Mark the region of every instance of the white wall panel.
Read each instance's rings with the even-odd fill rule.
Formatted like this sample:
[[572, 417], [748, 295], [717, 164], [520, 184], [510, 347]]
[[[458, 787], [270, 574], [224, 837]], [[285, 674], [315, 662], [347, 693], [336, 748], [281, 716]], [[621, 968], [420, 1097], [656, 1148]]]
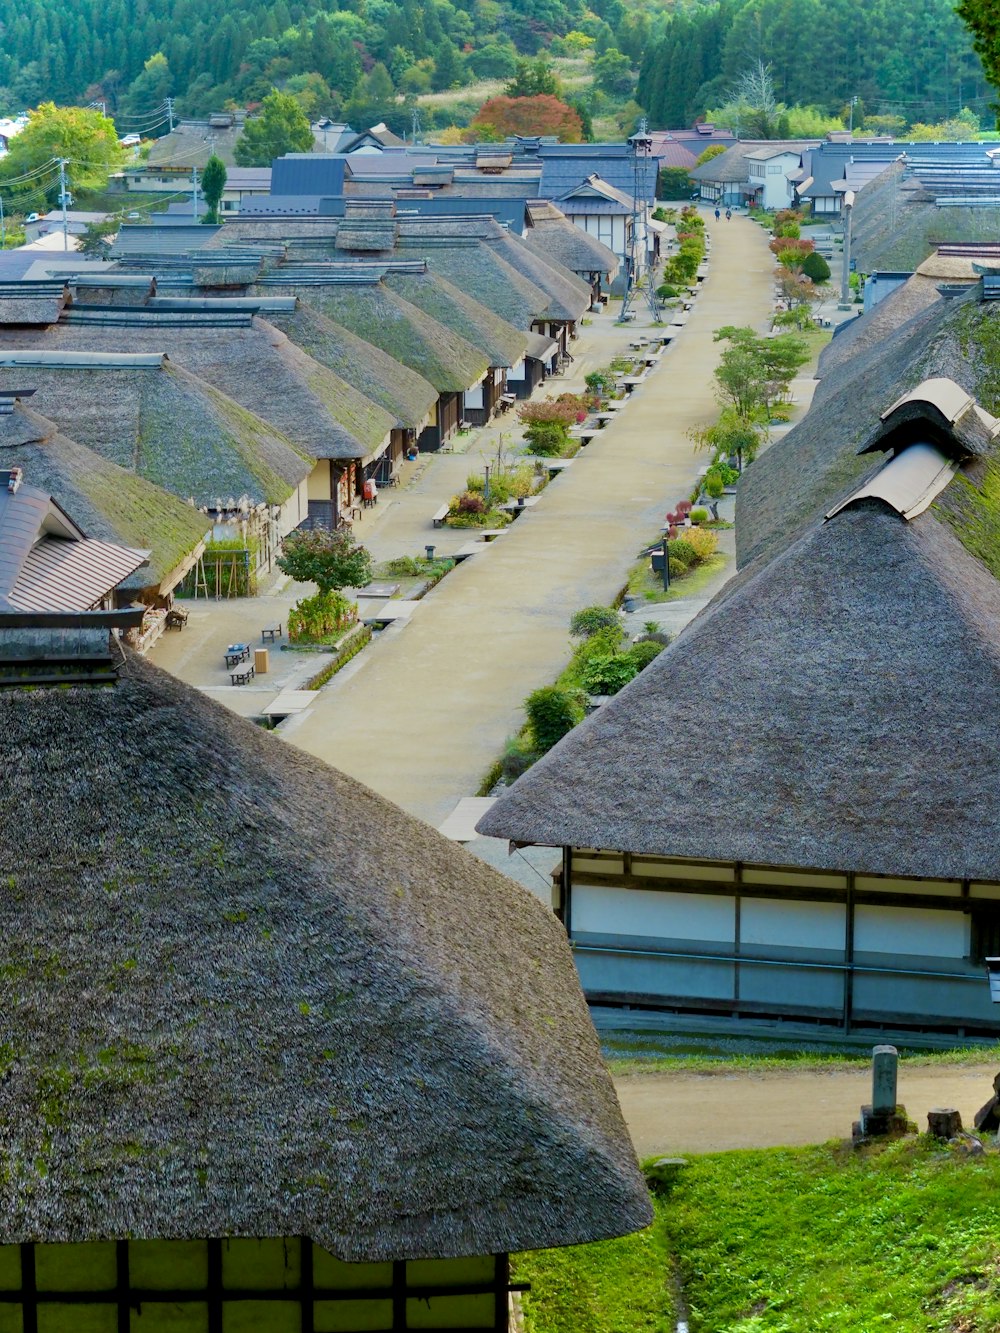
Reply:
[[844, 946], [846, 909], [843, 904], [821, 903], [808, 903], [744, 898], [741, 902], [741, 943], [746, 946], [769, 946], [834, 950], [842, 951]]
[[732, 946], [735, 938], [735, 904], [732, 898], [721, 896], [671, 893], [653, 890], [629, 890], [576, 885], [573, 889], [571, 911], [573, 933], [580, 932], [694, 940], [709, 940]]
[[911, 908], [859, 905], [855, 911], [855, 952], [896, 953], [902, 955], [921, 955], [962, 959], [969, 952], [969, 918], [961, 912]]

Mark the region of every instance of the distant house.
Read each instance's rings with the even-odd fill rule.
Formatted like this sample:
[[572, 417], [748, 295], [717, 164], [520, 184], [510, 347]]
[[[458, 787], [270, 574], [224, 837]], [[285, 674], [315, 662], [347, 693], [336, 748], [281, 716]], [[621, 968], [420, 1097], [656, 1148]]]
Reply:
[[773, 148], [759, 148], [749, 153], [746, 158], [748, 169], [748, 202], [772, 212], [790, 207], [793, 202], [793, 190], [788, 177], [797, 170], [800, 164], [800, 152], [777, 145]]
[[[116, 636], [135, 611], [67, 611], [43, 596], [25, 611], [8, 570], [23, 554], [23, 524], [12, 534], [4, 517], [18, 497], [0, 489], [0, 815], [4, 893], [0, 897], [0, 971], [6, 979], [0, 1121], [5, 1170], [0, 1178], [0, 1294], [6, 1321], [25, 1329], [315, 1330], [510, 1330], [509, 1252], [602, 1240], [647, 1226], [653, 1214], [559, 927], [529, 893], [347, 777], [252, 726], [121, 648]], [[136, 556], [111, 549], [93, 589], [101, 602]]]
[[[984, 539], [982, 524], [1000, 445], [1000, 423], [951, 380], [931, 379], [869, 418], [860, 456], [830, 428], [837, 412], [828, 397], [816, 408], [827, 426], [814, 463], [792, 432], [740, 501], [752, 544], [770, 533], [770, 546], [634, 681], [576, 729], [513, 785], [478, 825], [488, 835], [563, 849], [556, 900], [590, 1002], [749, 1018], [797, 1019], [848, 1031], [906, 1028], [999, 1034], [1000, 1014], [990, 1000], [982, 960], [1000, 952], [1000, 863], [993, 816], [1000, 794], [995, 719], [1000, 708], [1000, 600], [995, 533]], [[932, 340], [925, 320], [914, 344], [898, 344], [897, 359], [933, 342], [933, 359], [948, 354], [940, 326]], [[879, 389], [898, 360], [859, 372]], [[843, 428], [858, 390], [844, 382], [839, 419]], [[970, 337], [960, 303], [939, 303]]]
[[746, 141], [736, 142], [724, 152], [692, 170], [691, 175], [699, 189], [702, 200], [725, 207], [744, 206], [756, 202], [769, 207], [787, 207], [793, 195], [788, 176], [800, 172], [802, 151], [812, 145], [806, 141]]

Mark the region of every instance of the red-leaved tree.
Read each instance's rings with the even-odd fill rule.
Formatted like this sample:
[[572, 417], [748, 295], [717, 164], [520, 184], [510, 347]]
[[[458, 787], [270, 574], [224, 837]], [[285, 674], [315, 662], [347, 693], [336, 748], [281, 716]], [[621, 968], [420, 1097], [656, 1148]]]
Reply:
[[575, 143], [583, 141], [583, 127], [579, 116], [574, 109], [553, 95], [541, 94], [535, 96], [514, 98], [500, 95], [492, 98], [483, 104], [471, 122], [471, 127], [490, 126], [502, 136], [515, 135], [556, 135], [564, 142]]

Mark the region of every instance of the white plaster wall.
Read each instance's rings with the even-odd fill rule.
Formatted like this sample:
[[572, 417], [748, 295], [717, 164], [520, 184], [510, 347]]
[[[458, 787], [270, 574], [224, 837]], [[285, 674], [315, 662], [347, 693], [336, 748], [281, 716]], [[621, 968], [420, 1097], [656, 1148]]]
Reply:
[[953, 958], [963, 958], [969, 953], [969, 918], [961, 912], [911, 908], [859, 905], [855, 911], [855, 952], [873, 952]]
[[666, 892], [654, 890], [629, 890], [575, 885], [572, 893], [571, 926], [574, 933], [581, 932], [695, 940], [712, 940], [729, 945], [735, 942], [735, 901], [730, 897]]
[[742, 945], [770, 946], [832, 950], [842, 951], [845, 943], [846, 905], [831, 903], [793, 903], [785, 901], [744, 898], [741, 902], [740, 932]]

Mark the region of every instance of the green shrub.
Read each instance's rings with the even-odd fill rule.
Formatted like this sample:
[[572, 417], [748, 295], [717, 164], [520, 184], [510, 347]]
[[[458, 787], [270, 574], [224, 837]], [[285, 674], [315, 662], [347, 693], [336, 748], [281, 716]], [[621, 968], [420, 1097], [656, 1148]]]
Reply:
[[520, 776], [540, 757], [539, 753], [524, 735], [508, 739], [500, 764], [500, 774], [506, 782], [512, 783]]
[[367, 646], [373, 636], [371, 626], [364, 625], [355, 633], [351, 635], [348, 641], [340, 650], [334, 660], [309, 680], [304, 687], [309, 690], [318, 690], [325, 684]]
[[287, 614], [287, 629], [289, 641], [321, 641], [335, 636], [357, 620], [357, 606], [340, 592], [335, 590], [326, 593], [322, 592], [300, 600]]
[[707, 510], [703, 508], [693, 508], [690, 513], [690, 519], [693, 524], [698, 524], [706, 522], [709, 518], [709, 514]]
[[693, 550], [696, 561], [702, 561], [707, 559], [716, 552], [718, 545], [718, 538], [715, 533], [705, 528], [692, 528], [686, 530], [683, 540], [688, 547]]
[[525, 431], [525, 437], [533, 453], [544, 456], [555, 456], [562, 453], [570, 439], [567, 427], [561, 422], [546, 421], [529, 423]]
[[637, 642], [623, 655], [635, 666], [637, 673], [642, 671], [651, 661], [663, 651], [665, 645], [650, 639], [642, 639]]
[[800, 226], [798, 222], [789, 220], [775, 227], [775, 234], [780, 237], [794, 239], [800, 238]]
[[673, 299], [679, 297], [680, 292], [676, 287], [666, 282], [656, 289], [656, 295], [662, 300]]
[[724, 483], [720, 474], [712, 470], [705, 476], [704, 483], [704, 490], [711, 500], [717, 500], [724, 494]]
[[380, 568], [388, 577], [418, 577], [423, 571], [423, 562], [414, 557], [404, 556], [394, 558], [384, 563]]
[[572, 615], [570, 623], [570, 634], [574, 637], [590, 638], [599, 631], [611, 628], [624, 629], [621, 618], [616, 608], [601, 606], [590, 606], [582, 609]]
[[[664, 647], [669, 645], [673, 640], [671, 635], [665, 631], [653, 627], [637, 639], [637, 643], [655, 643]], [[655, 626], [656, 622], [647, 622]]]
[[686, 568], [696, 563], [698, 556], [693, 546], [684, 538], [677, 538], [669, 541], [667, 545], [668, 559], [679, 561]]
[[582, 719], [582, 710], [575, 692], [556, 686], [546, 686], [532, 692], [524, 702], [535, 749], [543, 755], [550, 749]]
[[618, 653], [613, 655], [593, 657], [585, 666], [582, 675], [583, 687], [592, 695], [614, 695], [637, 675], [640, 668], [630, 657], [628, 653]]
[[668, 572], [671, 579], [683, 577], [688, 571], [689, 566], [682, 561], [673, 556], [668, 556]]
[[822, 283], [827, 281], [831, 275], [830, 267], [823, 256], [814, 251], [804, 259], [801, 270], [803, 275], [808, 277], [815, 283]]

